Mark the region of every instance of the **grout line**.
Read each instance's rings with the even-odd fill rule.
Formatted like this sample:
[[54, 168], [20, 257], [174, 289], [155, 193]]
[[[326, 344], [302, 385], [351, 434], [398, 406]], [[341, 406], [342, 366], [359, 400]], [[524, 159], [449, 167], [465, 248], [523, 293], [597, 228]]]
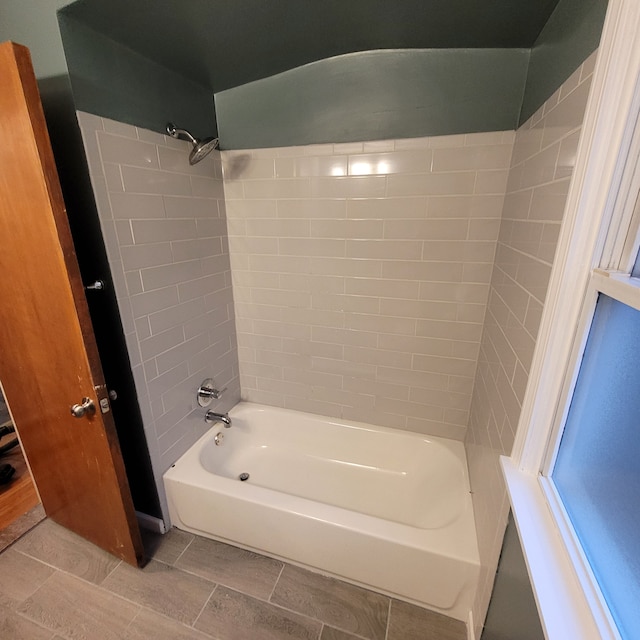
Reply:
[[387, 622], [385, 634], [385, 640], [388, 640], [389, 631], [390, 627], [391, 615], [391, 610], [392, 600], [393, 599], [389, 598], [388, 613], [387, 618]]
[[136, 613], [127, 625], [126, 628], [128, 630], [130, 629], [136, 619], [137, 619], [141, 612], [143, 608], [142, 606], [138, 606], [138, 610]]
[[195, 535], [194, 537], [192, 533], [192, 537], [191, 539], [188, 543], [183, 550], [173, 562], [172, 564], [170, 565], [175, 567], [176, 564], [185, 553], [187, 550], [191, 545], [195, 539]]
[[287, 563], [283, 563], [280, 571], [272, 589], [267, 599], [267, 601], [271, 603], [271, 599], [273, 595], [284, 570]]
[[[205, 609], [209, 603], [213, 595], [216, 591], [218, 587], [218, 584], [214, 584], [214, 588], [205, 602], [200, 611], [196, 617], [191, 625], [187, 625], [191, 627], [191, 628], [196, 629], [195, 626]], [[207, 632], [202, 632], [205, 633]]]
[[100, 586], [109, 578], [122, 563], [124, 561], [120, 560], [106, 576], [98, 583], [96, 583]]

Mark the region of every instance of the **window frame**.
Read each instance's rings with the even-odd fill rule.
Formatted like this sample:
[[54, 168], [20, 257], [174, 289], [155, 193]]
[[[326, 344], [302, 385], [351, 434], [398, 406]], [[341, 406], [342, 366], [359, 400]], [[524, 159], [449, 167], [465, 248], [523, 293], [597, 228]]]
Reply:
[[552, 466], [599, 292], [613, 292], [618, 299], [632, 298], [640, 305], [640, 288], [628, 278], [640, 243], [638, 205], [640, 186], [640, 126], [636, 126], [640, 112], [640, 4], [635, 0], [609, 0], [609, 4], [564, 218], [512, 455], [500, 460], [546, 638], [554, 640], [572, 638], [583, 640], [620, 637], [599, 591], [551, 481], [546, 476]]

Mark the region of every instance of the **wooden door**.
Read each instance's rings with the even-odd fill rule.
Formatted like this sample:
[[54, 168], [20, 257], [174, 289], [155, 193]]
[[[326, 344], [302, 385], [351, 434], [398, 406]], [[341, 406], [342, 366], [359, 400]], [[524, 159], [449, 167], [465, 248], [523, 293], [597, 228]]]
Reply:
[[[117, 437], [62, 196], [29, 51], [18, 44], [0, 43], [0, 287], [0, 379], [45, 511], [50, 518], [131, 564], [142, 563], [142, 545]], [[77, 418], [72, 415], [71, 406], [82, 404], [84, 397], [96, 408]]]

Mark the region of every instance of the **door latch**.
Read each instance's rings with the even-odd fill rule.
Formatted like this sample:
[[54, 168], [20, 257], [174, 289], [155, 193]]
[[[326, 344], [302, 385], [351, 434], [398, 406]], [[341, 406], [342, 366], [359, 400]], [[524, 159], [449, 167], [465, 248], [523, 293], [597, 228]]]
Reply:
[[92, 399], [86, 397], [82, 399], [82, 404], [74, 404], [71, 408], [71, 414], [76, 418], [80, 418], [86, 415], [86, 414], [93, 415], [96, 410], [95, 405]]

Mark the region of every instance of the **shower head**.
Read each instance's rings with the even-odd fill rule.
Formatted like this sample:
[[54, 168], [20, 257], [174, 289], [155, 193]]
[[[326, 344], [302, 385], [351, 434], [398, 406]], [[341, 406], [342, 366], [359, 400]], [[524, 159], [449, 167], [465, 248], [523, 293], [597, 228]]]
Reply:
[[193, 146], [189, 156], [189, 161], [192, 166], [199, 162], [218, 146], [219, 139], [211, 137], [199, 140], [194, 137], [186, 130], [178, 128], [172, 123], [168, 123], [166, 129], [167, 133], [172, 137], [178, 139], [181, 137], [186, 138]]

